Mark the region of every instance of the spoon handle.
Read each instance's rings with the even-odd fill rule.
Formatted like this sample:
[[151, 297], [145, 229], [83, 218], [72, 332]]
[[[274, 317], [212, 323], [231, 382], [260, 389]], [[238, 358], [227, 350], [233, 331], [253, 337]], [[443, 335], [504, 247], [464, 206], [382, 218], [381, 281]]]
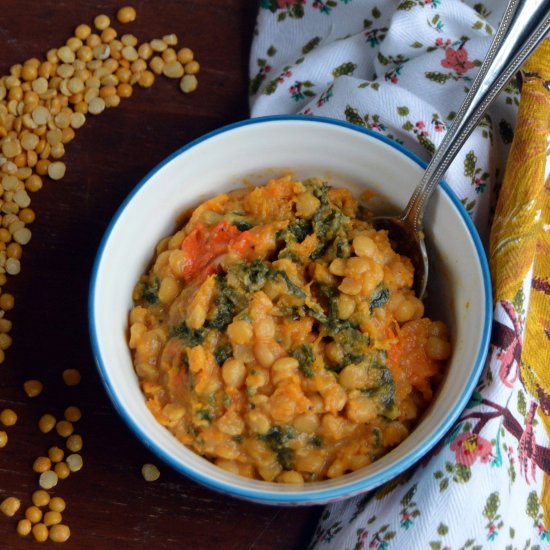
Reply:
[[421, 231], [423, 213], [425, 205], [459, 151], [486, 111], [490, 104], [516, 73], [527, 58], [542, 40], [550, 28], [550, 0], [509, 0], [502, 20], [485, 59], [459, 111], [427, 168], [422, 179], [416, 188], [401, 216], [402, 221], [411, 225], [416, 232]]

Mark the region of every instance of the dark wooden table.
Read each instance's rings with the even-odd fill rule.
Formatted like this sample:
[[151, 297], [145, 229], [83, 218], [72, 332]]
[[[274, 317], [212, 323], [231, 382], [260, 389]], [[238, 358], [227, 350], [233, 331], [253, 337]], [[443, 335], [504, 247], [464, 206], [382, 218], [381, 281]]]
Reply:
[[[7, 429], [10, 443], [0, 451], [0, 500], [13, 494], [22, 500], [22, 508], [13, 519], [0, 515], [0, 548], [15, 550], [38, 544], [16, 534], [16, 525], [38, 484], [31, 464], [52, 445], [63, 445], [55, 432], [44, 435], [36, 428], [39, 417], [48, 411], [60, 418], [66, 405], [78, 405], [84, 416], [76, 426], [84, 441], [84, 469], [59, 483], [52, 493], [62, 496], [68, 504], [63, 518], [73, 532], [65, 547], [79, 549], [208, 549], [305, 549], [317, 523], [321, 507], [289, 508], [254, 505], [212, 492], [177, 474], [148, 452], [121, 421], [108, 399], [98, 376], [90, 349], [87, 324], [87, 294], [92, 263], [104, 229], [124, 197], [149, 170], [178, 147], [217, 127], [247, 117], [247, 66], [257, 7], [252, 0], [139, 0], [137, 22], [118, 29], [146, 40], [173, 32], [179, 36], [181, 44], [191, 47], [202, 65], [197, 93], [185, 95], [180, 92], [177, 81], [160, 78], [151, 89], [138, 89], [118, 107], [90, 118], [66, 149], [67, 176], [59, 182], [45, 180], [44, 189], [32, 195], [32, 206], [38, 217], [32, 225], [33, 238], [23, 251], [21, 274], [10, 278], [3, 290], [14, 294], [17, 306], [6, 316], [13, 321], [13, 344], [0, 368], [0, 410], [9, 406], [19, 414], [18, 424]], [[3, 0], [0, 22], [0, 74], [8, 74], [10, 66], [32, 57], [43, 58], [49, 48], [61, 46], [80, 22], [91, 23], [100, 12], [113, 17], [121, 3], [105, 0], [91, 3], [83, 0]], [[32, 377], [44, 382], [44, 393], [32, 400], [25, 395], [21, 384]], [[162, 478], [150, 484], [144, 481], [139, 470], [146, 461], [158, 464]], [[65, 368], [79, 368], [83, 383], [71, 388], [64, 385], [60, 375]]]

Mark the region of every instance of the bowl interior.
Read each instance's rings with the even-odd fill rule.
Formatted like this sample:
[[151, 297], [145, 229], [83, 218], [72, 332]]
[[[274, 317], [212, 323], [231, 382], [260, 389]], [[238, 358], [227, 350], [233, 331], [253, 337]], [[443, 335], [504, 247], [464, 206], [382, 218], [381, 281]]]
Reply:
[[449, 191], [439, 187], [426, 210], [425, 227], [431, 262], [429, 292], [437, 298], [432, 300], [430, 314], [449, 323], [454, 351], [446, 377], [434, 402], [412, 434], [394, 450], [367, 468], [341, 478], [295, 487], [245, 479], [223, 471], [186, 448], [156, 421], [147, 409], [134, 372], [127, 342], [128, 313], [132, 305], [132, 288], [152, 259], [157, 241], [174, 231], [177, 217], [185, 210], [218, 193], [242, 186], [244, 182], [261, 185], [269, 178], [290, 172], [301, 178], [316, 176], [325, 177], [332, 185], [345, 185], [357, 193], [367, 188], [377, 193], [376, 208], [382, 211], [404, 207], [423, 170], [419, 160], [385, 139], [343, 123], [303, 117], [279, 117], [273, 119], [253, 120], [220, 130], [178, 151], [145, 178], [122, 205], [107, 231], [97, 256], [90, 292], [90, 327], [93, 351], [103, 380], [113, 402], [125, 420], [145, 444], [176, 469], [215, 489], [260, 502], [288, 504], [322, 502], [343, 498], [375, 487], [406, 469], [431, 448], [452, 424], [466, 403], [482, 368], [489, 335], [490, 289], [486, 262], [480, 242], [467, 215]]

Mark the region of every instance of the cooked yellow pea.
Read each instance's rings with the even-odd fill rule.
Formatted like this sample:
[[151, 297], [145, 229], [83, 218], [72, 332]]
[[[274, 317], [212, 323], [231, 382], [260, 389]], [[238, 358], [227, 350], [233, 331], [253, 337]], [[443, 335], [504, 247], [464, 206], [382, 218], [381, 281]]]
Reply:
[[331, 274], [339, 276], [344, 276], [346, 272], [346, 262], [345, 260], [340, 258], [335, 258], [331, 263], [329, 267], [329, 270]]
[[180, 286], [178, 282], [175, 278], [171, 277], [166, 277], [162, 279], [162, 281], [158, 293], [158, 297], [161, 303], [166, 304], [170, 304], [178, 295], [180, 291]]
[[345, 390], [340, 385], [335, 383], [323, 392], [323, 398], [325, 409], [330, 412], [337, 412], [343, 409], [346, 404], [347, 400], [347, 394]]
[[277, 384], [283, 380], [287, 379], [292, 376], [298, 371], [299, 363], [295, 358], [291, 357], [284, 357], [276, 360], [271, 367], [271, 377], [274, 384]]
[[230, 339], [237, 344], [244, 344], [248, 343], [251, 339], [253, 335], [253, 330], [251, 324], [243, 320], [236, 320], [227, 327], [227, 333]]
[[253, 410], [248, 412], [246, 416], [246, 421], [250, 429], [254, 432], [260, 434], [264, 434], [268, 432], [271, 426], [271, 422], [269, 420], [266, 415], [258, 411]]
[[275, 325], [274, 320], [267, 318], [257, 322], [253, 330], [257, 338], [267, 338], [265, 339], [273, 338], [275, 334]]
[[438, 337], [434, 336], [430, 336], [427, 341], [425, 347], [426, 353], [431, 359], [440, 360], [444, 360], [448, 359], [451, 353], [451, 347], [448, 341]]
[[365, 423], [374, 420], [378, 414], [378, 405], [375, 399], [371, 397], [359, 395], [350, 399], [347, 404], [346, 409], [346, 413], [349, 419], [358, 423]]
[[448, 329], [445, 323], [441, 321], [432, 322], [428, 330], [428, 334], [431, 336], [439, 337], [446, 340], [448, 336]]
[[350, 296], [345, 294], [341, 294], [338, 299], [338, 314], [341, 319], [346, 320], [353, 314], [356, 308], [356, 303], [354, 299]]
[[338, 288], [342, 292], [349, 295], [356, 295], [360, 293], [362, 289], [362, 285], [361, 281], [350, 277], [345, 277]]
[[278, 476], [277, 480], [278, 482], [291, 484], [300, 485], [304, 483], [304, 479], [301, 473], [293, 470], [291, 471], [284, 471]]
[[222, 367], [222, 377], [225, 383], [229, 386], [237, 388], [241, 387], [244, 381], [246, 374], [246, 368], [243, 362], [237, 359], [232, 358], [225, 361]]
[[352, 244], [354, 251], [358, 256], [365, 257], [372, 257], [377, 251], [377, 247], [374, 241], [369, 237], [365, 235], [357, 235], [353, 240]]
[[264, 367], [269, 367], [274, 363], [275, 357], [269, 345], [263, 342], [259, 342], [254, 345], [253, 351], [257, 361]]
[[309, 219], [313, 216], [320, 206], [320, 200], [311, 193], [309, 192], [304, 192], [296, 195], [296, 215], [302, 218]]
[[368, 259], [361, 257], [352, 257], [347, 260], [346, 265], [346, 275], [355, 278], [360, 278], [361, 275], [367, 272], [371, 269], [371, 263]]
[[320, 423], [319, 419], [317, 415], [312, 413], [306, 413], [297, 416], [294, 420], [293, 426], [300, 432], [312, 434], [316, 433], [319, 427]]
[[395, 318], [399, 323], [403, 323], [409, 321], [414, 317], [416, 310], [416, 304], [410, 299], [404, 299], [401, 303], [397, 308], [394, 313]]

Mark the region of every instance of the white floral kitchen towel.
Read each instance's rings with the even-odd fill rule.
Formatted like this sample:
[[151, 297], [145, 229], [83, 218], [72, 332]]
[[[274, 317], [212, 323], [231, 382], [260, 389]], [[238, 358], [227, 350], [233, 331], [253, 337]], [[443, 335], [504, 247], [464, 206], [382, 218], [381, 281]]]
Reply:
[[[492, 229], [490, 254], [496, 304], [489, 357], [481, 381], [461, 419], [431, 455], [417, 467], [375, 492], [326, 507], [311, 547], [335, 550], [388, 549], [394, 550], [523, 549], [550, 548], [550, 457], [547, 432], [550, 428], [550, 312], [550, 249], [549, 188], [543, 184], [550, 115], [550, 67], [545, 65], [545, 73], [531, 69], [521, 95], [526, 97], [523, 122], [511, 153], [515, 160], [502, 181], [516, 122], [519, 91], [514, 82], [505, 89], [450, 167], [446, 179], [473, 219], [484, 241], [488, 243], [498, 190], [503, 186]], [[296, 113], [342, 119], [383, 134], [428, 160], [439, 144], [487, 50], [506, 2], [499, 0], [261, 0], [250, 64], [250, 103], [252, 116]], [[550, 58], [549, 43], [540, 59]], [[531, 337], [523, 350], [525, 333]], [[527, 323], [529, 306], [534, 312]]]

